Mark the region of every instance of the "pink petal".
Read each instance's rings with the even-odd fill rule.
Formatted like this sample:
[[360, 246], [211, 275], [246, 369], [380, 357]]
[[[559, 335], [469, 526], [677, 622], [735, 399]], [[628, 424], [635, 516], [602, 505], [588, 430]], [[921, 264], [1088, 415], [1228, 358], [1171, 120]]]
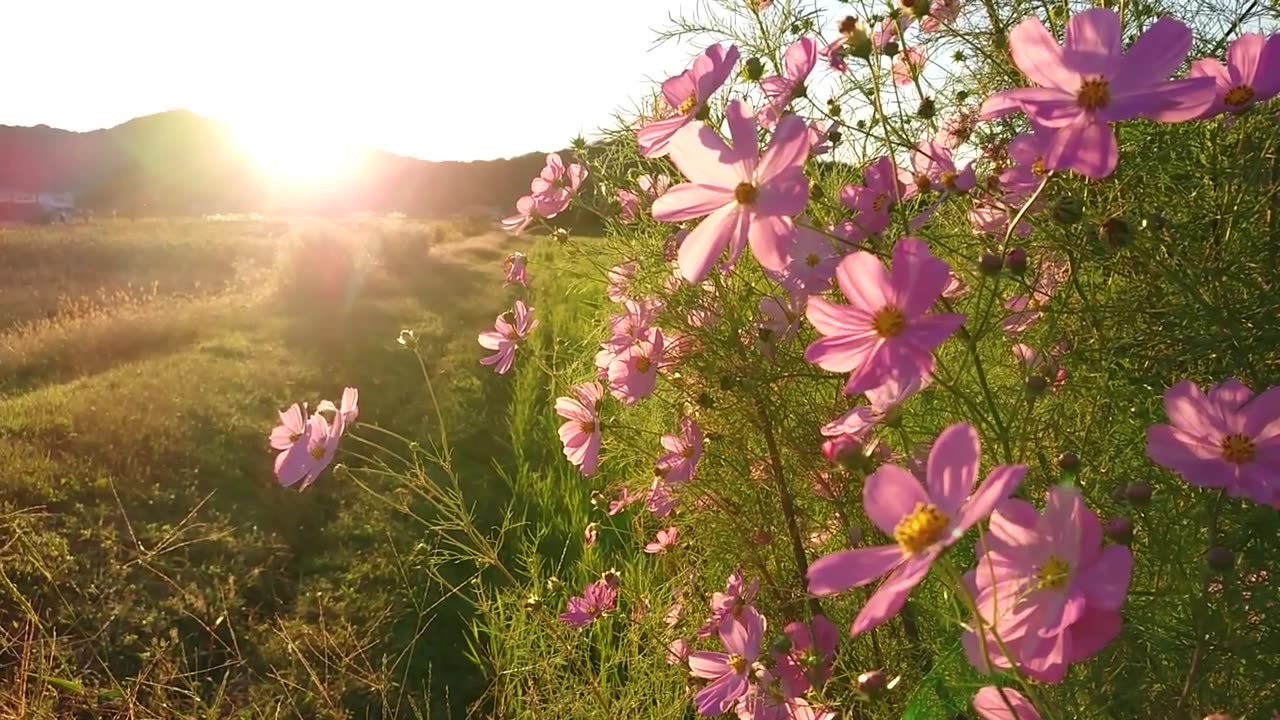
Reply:
[[864, 510], [875, 525], [888, 536], [892, 537], [896, 526], [920, 505], [929, 504], [931, 499], [916, 477], [906, 470], [896, 465], [883, 465], [864, 480], [863, 491]]
[[1124, 603], [1128, 591], [1134, 564], [1133, 556], [1129, 548], [1119, 545], [1107, 545], [1098, 558], [1077, 581], [1082, 585], [1090, 605], [1109, 610], [1118, 610]]
[[1010, 495], [1022, 481], [1027, 471], [1027, 465], [1001, 465], [995, 467], [965, 505], [958, 519], [954, 525], [954, 533], [958, 536], [983, 519], [990, 515], [995, 506]]
[[785, 169], [774, 176], [770, 182], [757, 188], [757, 199], [752, 207], [754, 211], [762, 215], [793, 216], [803, 212], [807, 204], [809, 193], [809, 184], [802, 168], [797, 166]]
[[838, 335], [842, 336], [854, 334], [870, 339], [874, 338], [874, 332], [870, 325], [870, 315], [857, 310], [850, 306], [836, 304], [817, 296], [812, 296], [807, 299], [806, 316], [810, 323], [822, 334], [826, 336]]
[[1165, 80], [1178, 70], [1191, 47], [1192, 41], [1192, 32], [1185, 24], [1171, 17], [1164, 17], [1159, 19], [1140, 35], [1124, 55], [1119, 69], [1109, 83], [1113, 93], [1123, 93], [1131, 90], [1144, 89]]
[[728, 663], [729, 655], [726, 653], [706, 651], [699, 651], [689, 654], [688, 661], [691, 674], [698, 678], [714, 679], [732, 671]]
[[741, 212], [740, 206], [736, 203], [723, 206], [704, 219], [685, 239], [679, 248], [677, 260], [682, 276], [689, 282], [701, 282], [715, 264], [738, 228]]
[[907, 317], [913, 319], [925, 313], [941, 294], [950, 278], [950, 269], [946, 263], [932, 255], [927, 244], [918, 238], [905, 237], [898, 240], [893, 253], [892, 285], [896, 301]]
[[748, 228], [748, 236], [753, 256], [767, 270], [780, 271], [787, 267], [790, 246], [793, 242], [795, 235], [795, 229], [791, 219], [787, 217], [762, 216], [753, 214], [750, 218]]
[[1070, 642], [1070, 651], [1066, 658], [1066, 662], [1079, 662], [1099, 652], [1120, 634], [1123, 623], [1120, 612], [1090, 608], [1068, 631]]
[[1068, 22], [1063, 49], [1063, 62], [1066, 67], [1079, 74], [1109, 77], [1115, 69], [1120, 56], [1122, 31], [1118, 15], [1108, 8], [1092, 8], [1073, 15]]
[[889, 295], [892, 286], [889, 273], [882, 262], [869, 252], [859, 251], [846, 256], [840, 263], [836, 271], [836, 279], [842, 292], [853, 306], [868, 313], [874, 313], [889, 303]]
[[931, 553], [927, 553], [910, 557], [887, 577], [863, 607], [855, 619], [851, 628], [851, 635], [857, 635], [875, 628], [900, 612], [914, 587], [927, 575], [935, 555]]
[[[880, 343], [876, 337], [862, 337], [849, 335], [822, 338], [807, 346], [804, 356], [807, 361], [831, 372], [852, 372], [867, 364], [870, 356], [878, 347]], [[847, 390], [847, 394], [854, 394]]]
[[[729, 102], [725, 112], [733, 147], [732, 151], [738, 174], [744, 179], [754, 178], [756, 174], [756, 167], [759, 156], [756, 116], [745, 103], [739, 100]], [[727, 157], [722, 161], [731, 162]]]
[[[1011, 688], [998, 688], [994, 686], [987, 686], [978, 691], [973, 700], [973, 708], [982, 720], [1041, 720], [1041, 717], [1029, 700], [1019, 692]], [[1015, 712], [1010, 712], [1010, 705]]]
[[1196, 118], [1203, 114], [1209, 106], [1213, 104], [1217, 96], [1216, 82], [1206, 77], [1190, 77], [1185, 79], [1162, 82], [1145, 89], [1122, 94], [1113, 94], [1110, 104], [1097, 115], [1107, 121], [1125, 120], [1138, 116], [1161, 122], [1179, 122]]
[[1231, 78], [1234, 83], [1253, 85], [1256, 77], [1260, 59], [1266, 44], [1266, 38], [1260, 33], [1245, 33], [1232, 42], [1228, 48], [1227, 57], [1228, 64], [1231, 70]]
[[809, 153], [808, 129], [803, 119], [795, 115], [787, 115], [780, 121], [760, 162], [757, 172], [758, 179], [761, 184], [766, 184], [785, 170], [793, 168], [802, 168]]
[[1078, 90], [1080, 83], [1079, 74], [1067, 69], [1063, 63], [1062, 51], [1054, 38], [1037, 17], [1027, 17], [1009, 33], [1009, 45], [1013, 61], [1028, 79], [1040, 86], [1073, 91]]
[[886, 545], [835, 552], [822, 557], [810, 564], [807, 577], [809, 593], [820, 596], [830, 595], [867, 584], [890, 571], [903, 560], [903, 552], [898, 545]]
[[1109, 176], [1115, 169], [1118, 159], [1118, 149], [1114, 133], [1108, 124], [1092, 121], [1083, 115], [1076, 123], [1049, 133], [1049, 144], [1046, 149], [1044, 161], [1049, 166], [1069, 168], [1091, 179], [1099, 179]]
[[1169, 388], [1164, 395], [1164, 409], [1172, 425], [1195, 436], [1210, 437], [1228, 434], [1230, 431], [1228, 422], [1221, 412], [1219, 405], [1215, 403], [1192, 381], [1184, 380]]
[[660, 222], [679, 222], [707, 215], [723, 207], [736, 204], [732, 190], [720, 187], [687, 183], [683, 183], [673, 187], [653, 203], [653, 217]]
[[976, 429], [967, 423], [956, 423], [946, 428], [933, 443], [928, 459], [926, 486], [930, 498], [947, 517], [956, 517], [965, 500], [973, 490], [978, 474], [980, 454], [980, 441]]
[[637, 130], [637, 142], [641, 156], [648, 158], [656, 158], [665, 156], [669, 154], [671, 141], [690, 121], [689, 116], [680, 115], [670, 118], [652, 121]]
[[1280, 433], [1280, 386], [1275, 386], [1254, 397], [1242, 408], [1243, 422], [1242, 429], [1243, 433], [1260, 441], [1268, 439]]
[[700, 715], [713, 716], [722, 714], [730, 709], [737, 700], [747, 692], [748, 684], [744, 675], [734, 672], [724, 675], [698, 692], [695, 696], [695, 704]]

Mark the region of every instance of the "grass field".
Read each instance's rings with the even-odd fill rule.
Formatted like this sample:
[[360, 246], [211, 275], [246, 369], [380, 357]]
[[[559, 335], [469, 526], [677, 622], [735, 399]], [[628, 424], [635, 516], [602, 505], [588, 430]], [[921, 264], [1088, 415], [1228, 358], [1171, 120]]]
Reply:
[[[482, 693], [484, 680], [456, 655], [468, 626], [452, 618], [468, 607], [456, 597], [426, 613], [445, 593], [424, 567], [430, 543], [373, 495], [328, 473], [312, 491], [301, 495], [275, 486], [266, 436], [280, 407], [339, 395], [344, 384], [361, 388], [362, 419], [409, 437], [421, 437], [436, 422], [426, 402], [419, 366], [395, 341], [401, 328], [414, 329], [446, 417], [466, 418], [451, 427], [461, 464], [491, 517], [508, 495], [497, 471], [511, 454], [493, 427], [506, 416], [506, 390], [480, 371], [475, 334], [506, 303], [500, 265], [513, 242], [493, 234], [467, 235], [454, 226], [372, 221], [152, 221], [0, 230], [0, 715], [26, 717], [329, 717], [393, 715], [412, 706], [462, 709]], [[361, 427], [353, 434], [379, 438]]]

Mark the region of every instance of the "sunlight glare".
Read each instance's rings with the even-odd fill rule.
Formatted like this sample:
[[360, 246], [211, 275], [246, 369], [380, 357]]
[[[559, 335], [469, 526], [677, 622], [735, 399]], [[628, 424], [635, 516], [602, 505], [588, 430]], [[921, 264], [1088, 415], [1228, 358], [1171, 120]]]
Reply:
[[360, 147], [328, 129], [304, 118], [259, 117], [231, 122], [237, 141], [262, 172], [274, 179], [294, 183], [313, 183], [339, 179], [353, 168], [360, 153]]

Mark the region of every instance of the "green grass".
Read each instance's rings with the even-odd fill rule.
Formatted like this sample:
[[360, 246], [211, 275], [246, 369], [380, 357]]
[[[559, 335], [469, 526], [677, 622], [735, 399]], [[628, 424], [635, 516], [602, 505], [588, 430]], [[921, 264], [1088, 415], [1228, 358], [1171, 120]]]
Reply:
[[[7, 292], [0, 308], [0, 435], [0, 698], [0, 711], [29, 717], [100, 716], [136, 712], [146, 717], [392, 716], [412, 709], [463, 712], [484, 690], [484, 680], [456, 655], [466, 638], [468, 603], [446, 596], [429, 557], [432, 540], [362, 489], [329, 473], [304, 495], [275, 486], [265, 437], [278, 409], [296, 401], [336, 398], [345, 383], [361, 389], [362, 421], [419, 438], [435, 425], [417, 362], [394, 342], [401, 328], [415, 329], [458, 449], [485, 518], [496, 517], [508, 494], [498, 469], [511, 452], [495, 429], [506, 411], [506, 390], [479, 367], [475, 335], [505, 303], [500, 267], [507, 240], [494, 235], [465, 238], [446, 227], [360, 223], [215, 223], [147, 221], [38, 229], [0, 235], [7, 276], [37, 289], [29, 298]], [[327, 272], [343, 257], [354, 258], [353, 270], [319, 289], [293, 271]], [[159, 289], [126, 299], [110, 289], [152, 283]], [[383, 439], [359, 426], [354, 436]]]

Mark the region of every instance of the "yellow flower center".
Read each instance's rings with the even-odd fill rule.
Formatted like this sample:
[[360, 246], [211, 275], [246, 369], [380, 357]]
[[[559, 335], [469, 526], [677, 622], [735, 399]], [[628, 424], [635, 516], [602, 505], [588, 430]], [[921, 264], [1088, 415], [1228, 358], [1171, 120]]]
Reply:
[[932, 189], [932, 181], [926, 174], [919, 174], [915, 176], [915, 184], [920, 191], [926, 192]]
[[734, 654], [731, 654], [726, 663], [737, 673], [742, 673], [745, 671], [747, 663], [746, 659], [742, 656]]
[[877, 195], [872, 204], [873, 211], [879, 212], [883, 210], [889, 201], [889, 195], [882, 193]]
[[1250, 102], [1255, 97], [1255, 91], [1250, 85], [1240, 85], [1230, 89], [1223, 97], [1224, 104], [1235, 107], [1240, 107]]
[[1038, 582], [1040, 589], [1063, 590], [1067, 585], [1070, 578], [1071, 568], [1069, 564], [1056, 556], [1051, 555], [1038, 570]]
[[950, 519], [933, 504], [917, 503], [914, 510], [896, 525], [894, 532], [894, 537], [904, 551], [909, 554], [916, 554], [925, 550], [940, 540], [943, 536]]
[[302, 433], [291, 433], [289, 439], [291, 443], [298, 441], [302, 437]]
[[1086, 111], [1094, 111], [1105, 107], [1110, 103], [1110, 98], [1108, 82], [1102, 78], [1094, 78], [1083, 81], [1077, 95], [1077, 104]]
[[681, 115], [685, 115], [691, 112], [697, 104], [697, 99], [696, 95], [691, 95], [683, 101], [680, 104], [677, 108], [677, 113]]
[[813, 268], [817, 266], [821, 262], [821, 258], [815, 253], [810, 253], [805, 257], [805, 262], [808, 267]]
[[1229, 462], [1240, 464], [1251, 462], [1256, 457], [1256, 445], [1253, 439], [1242, 434], [1231, 434], [1223, 438], [1221, 442], [1222, 457]]
[[753, 184], [746, 182], [742, 182], [734, 190], [735, 198], [739, 204], [746, 205], [752, 204], [756, 201], [758, 193], [757, 189]]
[[318, 445], [310, 447], [309, 451], [311, 456], [316, 460], [322, 459], [326, 451], [325, 447], [322, 445]]
[[1035, 176], [1043, 176], [1047, 174], [1047, 171], [1043, 157], [1038, 157], [1032, 165], [1032, 171]]
[[956, 173], [949, 171], [944, 171], [940, 177], [942, 184], [950, 190], [956, 190], [956, 181], [957, 177]]
[[639, 356], [635, 362], [635, 367], [638, 372], [643, 373], [649, 372], [652, 364], [650, 360], [647, 356]]
[[592, 421], [583, 421], [578, 423], [580, 430], [584, 433], [589, 434], [593, 433], [596, 427], [595, 423]]
[[875, 332], [883, 338], [892, 338], [901, 334], [906, 324], [906, 318], [900, 309], [893, 305], [887, 305], [876, 312], [872, 320], [872, 325]]

